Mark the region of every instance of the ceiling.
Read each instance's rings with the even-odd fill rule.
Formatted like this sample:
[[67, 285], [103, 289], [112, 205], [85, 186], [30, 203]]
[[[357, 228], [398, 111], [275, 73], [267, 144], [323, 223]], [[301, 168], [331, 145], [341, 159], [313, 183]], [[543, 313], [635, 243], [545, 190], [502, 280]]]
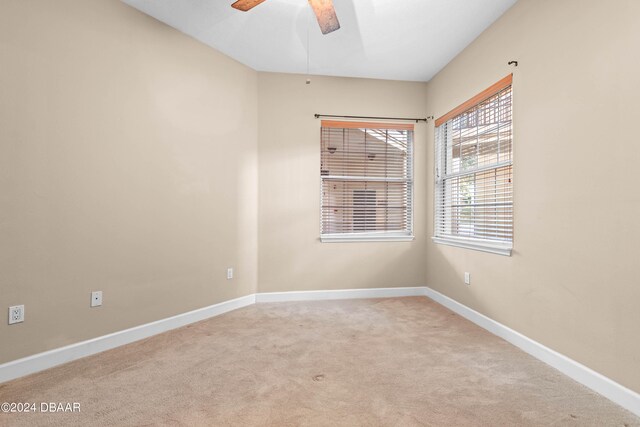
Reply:
[[126, 3], [216, 49], [258, 71], [307, 74], [307, 50], [309, 54], [309, 74], [416, 81], [428, 81], [452, 59], [510, 7], [517, 0], [333, 0], [341, 28], [333, 33], [322, 35], [307, 0], [268, 0], [248, 12], [242, 12], [229, 7], [233, 0], [122, 0]]

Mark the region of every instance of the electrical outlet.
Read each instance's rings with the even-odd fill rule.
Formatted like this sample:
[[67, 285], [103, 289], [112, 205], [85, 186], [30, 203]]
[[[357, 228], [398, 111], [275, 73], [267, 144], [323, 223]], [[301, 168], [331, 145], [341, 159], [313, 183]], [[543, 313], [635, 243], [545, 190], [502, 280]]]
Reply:
[[234, 268], [230, 267], [228, 268], [227, 269], [227, 280], [229, 280], [233, 279], [233, 269]]
[[102, 305], [102, 291], [95, 291], [91, 292], [91, 307], [97, 307]]
[[9, 325], [22, 322], [24, 321], [25, 312], [25, 308], [24, 305], [20, 305], [16, 306], [13, 306], [9, 307]]
[[465, 272], [464, 279], [464, 281], [466, 285], [470, 285], [470, 274], [469, 272]]

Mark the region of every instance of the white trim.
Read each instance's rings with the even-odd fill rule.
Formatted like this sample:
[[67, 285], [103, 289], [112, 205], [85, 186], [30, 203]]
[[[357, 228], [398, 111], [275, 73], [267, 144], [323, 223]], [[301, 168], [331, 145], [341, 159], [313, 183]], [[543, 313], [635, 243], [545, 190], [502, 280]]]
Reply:
[[569, 377], [635, 414], [640, 417], [640, 394], [625, 387], [597, 372], [543, 345], [500, 323], [430, 288], [425, 287], [425, 295], [435, 301], [481, 327], [514, 345], [534, 357], [553, 367]]
[[397, 233], [344, 233], [342, 234], [325, 234], [320, 236], [320, 240], [324, 243], [347, 242], [371, 242], [394, 241], [401, 242], [412, 241], [416, 238], [412, 235]]
[[260, 293], [256, 294], [256, 303], [298, 301], [329, 300], [355, 299], [378, 298], [417, 296], [424, 296], [426, 288], [422, 287], [399, 287], [397, 288], [383, 288], [361, 289], [333, 290], [300, 291], [286, 292]]
[[0, 383], [14, 379], [50, 368], [62, 364], [111, 349], [196, 322], [220, 315], [236, 309], [254, 304], [256, 299], [255, 293], [247, 296], [238, 298], [149, 323], [77, 343], [55, 349], [12, 361], [0, 365]]
[[476, 250], [506, 256], [511, 256], [512, 248], [512, 242], [491, 242], [478, 239], [445, 237], [432, 237], [432, 241], [437, 244], [442, 244], [457, 247]]

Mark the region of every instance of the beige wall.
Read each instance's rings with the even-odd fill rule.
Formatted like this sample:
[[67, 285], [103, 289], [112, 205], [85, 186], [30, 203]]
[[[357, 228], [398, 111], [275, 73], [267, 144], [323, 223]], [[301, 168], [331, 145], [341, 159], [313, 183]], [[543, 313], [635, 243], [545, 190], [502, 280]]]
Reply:
[[[118, 1], [47, 0], [3, 0], [0, 4], [0, 317], [0, 363], [27, 355], [145, 323], [255, 292], [257, 279], [257, 73]], [[26, 304], [26, 322], [7, 326], [7, 306]], [[89, 309], [90, 290], [104, 291], [104, 307]], [[226, 266], [235, 266], [236, 280], [226, 281]]]
[[305, 76], [268, 73], [259, 73], [259, 291], [264, 292], [302, 290], [419, 286], [424, 283], [427, 234], [426, 211], [432, 209], [427, 201], [425, 184], [429, 169], [426, 163], [426, 124], [417, 124], [415, 134], [415, 213], [414, 228], [416, 239], [412, 242], [323, 243], [319, 241], [320, 213], [320, 120], [314, 118], [313, 113], [405, 117], [426, 117], [425, 84], [404, 82], [324, 77], [313, 77], [310, 85], [305, 84]]
[[[427, 284], [453, 298], [574, 359], [636, 391], [640, 391], [640, 309], [640, 282], [637, 271], [640, 236], [640, 148], [638, 132], [640, 88], [638, 47], [640, 43], [640, 1], [620, 0], [609, 2], [574, 0], [521, 0], [428, 84], [428, 111], [437, 117], [514, 71], [514, 161], [515, 223], [514, 252], [511, 258], [429, 243], [427, 253]], [[428, 132], [428, 162], [427, 185], [430, 203], [433, 199], [433, 131]], [[433, 234], [433, 210], [428, 209], [428, 235]], [[471, 272], [471, 287], [463, 285], [464, 271]], [[509, 60], [520, 61], [516, 69], [507, 66]]]

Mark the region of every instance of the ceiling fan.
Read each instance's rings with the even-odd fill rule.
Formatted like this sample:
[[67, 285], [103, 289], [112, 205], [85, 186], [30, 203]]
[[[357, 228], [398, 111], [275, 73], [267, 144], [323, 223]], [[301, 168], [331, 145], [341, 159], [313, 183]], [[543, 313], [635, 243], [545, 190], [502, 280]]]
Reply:
[[[308, 0], [310, 5], [313, 9], [320, 27], [322, 34], [327, 34], [337, 30], [340, 28], [340, 24], [339, 24], [332, 0]], [[231, 5], [235, 9], [246, 12], [265, 1], [266, 0], [238, 0]]]

